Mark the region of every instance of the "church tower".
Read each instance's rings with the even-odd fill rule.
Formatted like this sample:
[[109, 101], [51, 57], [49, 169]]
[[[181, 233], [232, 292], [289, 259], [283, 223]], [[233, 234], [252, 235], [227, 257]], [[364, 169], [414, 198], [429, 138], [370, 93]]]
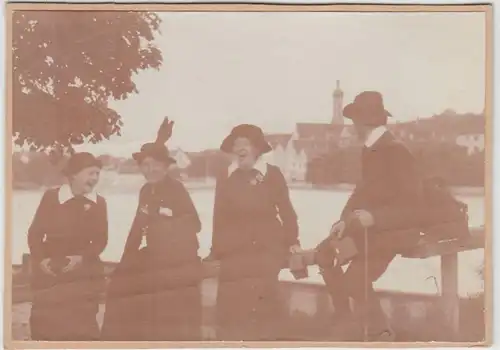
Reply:
[[334, 90], [333, 97], [333, 114], [331, 123], [335, 125], [342, 125], [344, 124], [343, 113], [343, 92], [340, 88], [340, 82], [338, 79], [336, 82], [336, 89]]

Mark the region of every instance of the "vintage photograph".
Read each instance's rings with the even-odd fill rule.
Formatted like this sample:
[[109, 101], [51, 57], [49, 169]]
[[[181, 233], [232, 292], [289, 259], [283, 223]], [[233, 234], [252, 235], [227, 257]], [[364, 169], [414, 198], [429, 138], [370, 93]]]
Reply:
[[491, 5], [418, 7], [242, 5], [58, 5], [10, 3], [7, 8], [7, 122], [8, 130], [7, 189], [5, 338], [21, 347], [41, 341], [53, 349], [75, 341], [97, 349], [121, 342], [157, 342], [152, 347], [167, 347], [187, 341], [212, 344], [300, 344], [399, 342], [487, 344], [491, 339], [490, 230], [491, 180]]

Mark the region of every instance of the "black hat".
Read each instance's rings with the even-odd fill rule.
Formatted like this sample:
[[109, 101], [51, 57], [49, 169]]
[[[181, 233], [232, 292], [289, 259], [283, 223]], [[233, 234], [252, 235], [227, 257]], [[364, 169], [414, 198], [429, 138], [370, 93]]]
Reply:
[[249, 124], [242, 124], [233, 128], [231, 132], [223, 141], [220, 148], [223, 152], [230, 153], [232, 152], [233, 144], [236, 139], [241, 137], [246, 138], [263, 154], [268, 152], [273, 149], [265, 139], [262, 129], [257, 126]]
[[62, 172], [67, 176], [71, 176], [76, 174], [83, 170], [83, 169], [91, 167], [95, 167], [102, 168], [102, 162], [91, 154], [87, 152], [82, 152], [78, 153], [74, 153], [68, 160]]
[[171, 157], [168, 149], [165, 144], [171, 136], [174, 122], [169, 120], [167, 116], [163, 121], [159, 128], [155, 142], [146, 143], [142, 145], [140, 151], [132, 154], [133, 159], [140, 163], [147, 157], [150, 157], [158, 161], [166, 163], [168, 165], [176, 163], [175, 159]]
[[355, 97], [354, 102], [346, 106], [343, 110], [344, 117], [353, 120], [358, 120], [364, 124], [374, 126], [385, 125], [387, 122], [387, 117], [392, 117], [391, 113], [385, 110], [381, 93], [374, 91], [364, 91]]
[[146, 157], [150, 157], [158, 161], [163, 162], [169, 165], [176, 163], [175, 159], [171, 157], [168, 149], [165, 145], [154, 143], [147, 143], [142, 145], [140, 151], [132, 154], [133, 159], [140, 164]]

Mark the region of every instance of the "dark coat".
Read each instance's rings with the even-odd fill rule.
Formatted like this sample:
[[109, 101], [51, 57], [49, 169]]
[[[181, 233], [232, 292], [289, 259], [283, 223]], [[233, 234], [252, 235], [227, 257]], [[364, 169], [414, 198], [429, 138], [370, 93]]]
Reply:
[[[347, 222], [345, 235], [353, 238], [359, 254], [353, 258], [344, 273], [340, 266], [332, 266], [331, 262], [335, 255], [328, 238], [320, 244], [317, 260], [337, 314], [341, 315], [350, 312], [349, 297], [353, 298], [357, 306], [368, 309], [369, 325], [383, 328], [385, 321], [381, 307], [373, 291], [373, 282], [380, 278], [396, 255], [402, 250], [418, 242], [420, 222], [419, 213], [422, 203], [421, 177], [414, 158], [405, 146], [396, 140], [390, 132], [385, 132], [371, 148], [364, 147], [362, 154], [362, 177], [342, 212], [341, 219]], [[353, 219], [353, 210], [362, 210], [370, 212], [374, 219], [374, 226], [365, 232], [358, 220]], [[345, 316], [339, 316], [340, 321], [345, 320]]]
[[[32, 340], [71, 341], [99, 340], [99, 331], [96, 319], [100, 292], [103, 290], [104, 280], [99, 256], [106, 246], [108, 234], [108, 228], [106, 202], [103, 197], [97, 196], [98, 201], [94, 202], [84, 197], [75, 197], [61, 204], [58, 197], [59, 189], [50, 189], [44, 193], [28, 233], [28, 242], [30, 250], [32, 267], [31, 280], [33, 299], [30, 320]], [[66, 256], [79, 255], [83, 257], [82, 265], [72, 271], [64, 273], [59, 270], [67, 264]], [[40, 262], [46, 258], [50, 258], [52, 271], [56, 272], [55, 277], [41, 271]]]
[[285, 259], [288, 247], [298, 243], [298, 232], [297, 217], [290, 200], [287, 184], [279, 168], [269, 165], [265, 175], [256, 170], [249, 171], [237, 170], [229, 176], [225, 173], [217, 180], [213, 225], [212, 256], [220, 261], [221, 267], [217, 299], [217, 318], [218, 328], [217, 337], [222, 340], [270, 340], [279, 337], [280, 329], [283, 325], [282, 321], [286, 309], [279, 291], [278, 276]]
[[[389, 132], [385, 132], [377, 142], [370, 148], [364, 147], [362, 153], [362, 175], [361, 180], [350, 197], [341, 214], [341, 219], [348, 221], [354, 210], [363, 209], [371, 213], [376, 224], [369, 230], [373, 233], [388, 233], [391, 238], [380, 244], [390, 249], [398, 249], [414, 242], [419, 232], [417, 228], [421, 225], [420, 213], [423, 201], [421, 175], [417, 167], [416, 161], [410, 151]], [[377, 242], [380, 235], [369, 235]]]
[[[200, 337], [201, 317], [201, 296], [199, 284], [201, 280], [201, 261], [197, 254], [198, 248], [197, 234], [201, 229], [201, 224], [196, 210], [189, 194], [182, 183], [167, 176], [161, 183], [153, 185], [147, 184], [142, 187], [139, 196], [139, 205], [127, 240], [122, 258], [110, 282], [107, 295], [106, 309], [102, 333], [102, 340], [156, 341], [179, 340], [196, 340]], [[141, 243], [144, 239], [148, 243], [141, 248]]]

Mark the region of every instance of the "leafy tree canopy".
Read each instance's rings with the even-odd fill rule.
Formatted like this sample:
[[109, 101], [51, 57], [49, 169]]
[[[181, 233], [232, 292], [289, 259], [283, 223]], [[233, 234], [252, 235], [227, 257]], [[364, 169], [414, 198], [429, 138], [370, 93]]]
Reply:
[[50, 150], [59, 154], [73, 150], [72, 146], [86, 142], [96, 143], [115, 135], [120, 135], [121, 116], [108, 106], [109, 99], [125, 99], [132, 93], [138, 93], [131, 74], [150, 68], [159, 69], [162, 62], [162, 54], [154, 44], [155, 35], [159, 33], [160, 18], [156, 14], [144, 12], [58, 11], [18, 11], [13, 14], [13, 40], [12, 44], [13, 66], [13, 139], [18, 146], [28, 145], [32, 151]]

